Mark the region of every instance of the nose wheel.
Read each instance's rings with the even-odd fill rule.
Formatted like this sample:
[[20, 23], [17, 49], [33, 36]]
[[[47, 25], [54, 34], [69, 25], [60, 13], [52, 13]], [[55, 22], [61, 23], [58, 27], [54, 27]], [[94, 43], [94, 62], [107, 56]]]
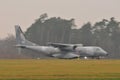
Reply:
[[85, 56], [84, 59], [88, 59], [89, 58]]

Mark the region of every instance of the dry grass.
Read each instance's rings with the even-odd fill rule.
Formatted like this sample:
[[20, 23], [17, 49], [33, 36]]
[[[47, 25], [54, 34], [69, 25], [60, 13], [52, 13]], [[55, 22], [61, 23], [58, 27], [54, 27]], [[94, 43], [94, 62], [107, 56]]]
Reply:
[[75, 79], [84, 78], [119, 78], [120, 80], [120, 60], [63, 60], [59, 59], [47, 60], [41, 60], [27, 59], [22, 60], [18, 59], [20, 60], [0, 60], [0, 79], [55, 79], [60, 78], [58, 79], [65, 78], [71, 78]]

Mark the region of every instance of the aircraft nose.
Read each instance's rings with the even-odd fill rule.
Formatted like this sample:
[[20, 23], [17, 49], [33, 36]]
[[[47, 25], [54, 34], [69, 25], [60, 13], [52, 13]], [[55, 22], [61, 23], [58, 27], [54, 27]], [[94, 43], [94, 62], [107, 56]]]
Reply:
[[106, 53], [106, 57], [107, 56], [110, 54]]
[[109, 54], [105, 51], [104, 52], [104, 53], [107, 57]]

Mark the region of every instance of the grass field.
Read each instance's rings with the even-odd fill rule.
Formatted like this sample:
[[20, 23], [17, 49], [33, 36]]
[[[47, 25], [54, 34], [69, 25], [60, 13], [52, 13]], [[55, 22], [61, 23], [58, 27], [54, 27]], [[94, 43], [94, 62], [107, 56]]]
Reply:
[[14, 60], [8, 59], [10, 60], [0, 60], [0, 79], [5, 80], [33, 80], [31, 79], [38, 80], [44, 80], [42, 79], [49, 80], [120, 80], [120, 60], [76, 60], [69, 60], [53, 59], [43, 60], [45, 59], [40, 60], [30, 59], [12, 59]]

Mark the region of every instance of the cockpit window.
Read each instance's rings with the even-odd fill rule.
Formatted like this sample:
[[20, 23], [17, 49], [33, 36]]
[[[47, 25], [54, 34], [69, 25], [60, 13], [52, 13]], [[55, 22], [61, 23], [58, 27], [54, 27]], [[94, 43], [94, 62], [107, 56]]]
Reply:
[[101, 48], [97, 47], [96, 50], [97, 51], [101, 51]]

